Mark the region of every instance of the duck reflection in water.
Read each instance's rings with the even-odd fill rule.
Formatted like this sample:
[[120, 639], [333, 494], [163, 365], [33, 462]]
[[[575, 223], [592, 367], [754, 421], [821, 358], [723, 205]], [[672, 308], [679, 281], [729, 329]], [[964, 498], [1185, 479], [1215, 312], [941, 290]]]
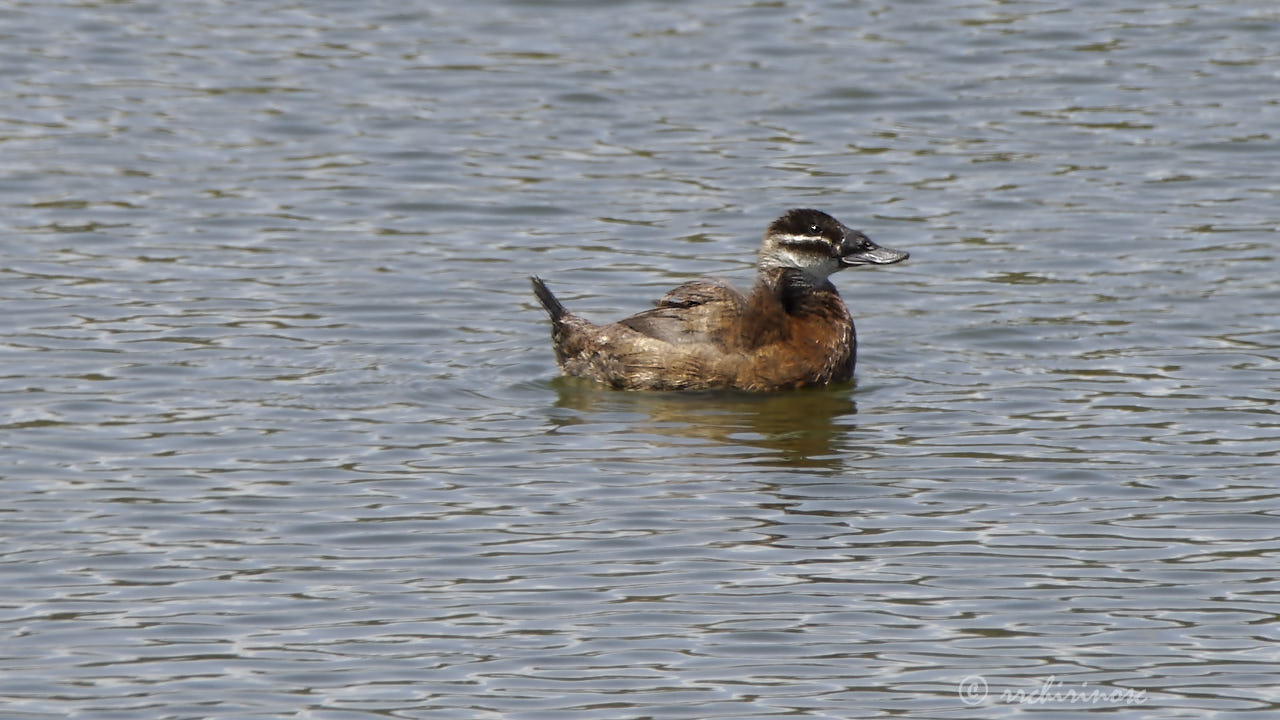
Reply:
[[754, 393], [720, 390], [689, 392], [616, 393], [595, 383], [572, 377], [560, 377], [551, 382], [559, 396], [556, 406], [575, 411], [553, 419], [560, 428], [609, 422], [606, 417], [620, 413], [638, 413], [648, 418], [631, 424], [629, 432], [650, 432], [659, 445], [665, 436], [696, 455], [696, 449], [688, 447], [690, 440], [707, 440], [709, 451], [731, 463], [732, 457], [721, 450], [727, 446], [743, 446], [743, 457], [763, 466], [844, 470], [857, 451], [847, 445], [857, 410], [851, 396], [851, 385], [783, 393]]

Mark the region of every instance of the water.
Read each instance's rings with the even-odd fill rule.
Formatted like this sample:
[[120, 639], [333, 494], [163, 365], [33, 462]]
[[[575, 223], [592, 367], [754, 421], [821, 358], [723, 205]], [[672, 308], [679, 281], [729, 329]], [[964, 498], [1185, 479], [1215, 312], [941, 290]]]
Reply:
[[[1277, 602], [1280, 307], [1276, 268], [1279, 13], [1268, 3], [713, 2], [231, 3], [0, 3], [0, 269], [4, 501], [0, 521], [0, 697], [6, 718], [713, 718], [1272, 717], [1280, 706]], [[636, 311], [680, 280], [707, 274], [749, 283], [758, 234], [790, 206], [818, 206], [913, 257], [904, 265], [837, 275], [862, 339], [855, 385], [778, 395], [619, 393], [556, 376], [545, 325], [524, 276], [541, 274], [573, 309], [600, 320]]]

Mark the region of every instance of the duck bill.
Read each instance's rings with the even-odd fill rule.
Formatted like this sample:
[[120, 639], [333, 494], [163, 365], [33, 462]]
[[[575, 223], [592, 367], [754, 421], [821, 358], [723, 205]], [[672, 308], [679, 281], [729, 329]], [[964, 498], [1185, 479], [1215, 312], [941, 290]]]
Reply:
[[850, 254], [841, 256], [841, 265], [846, 266], [875, 265], [884, 265], [896, 263], [905, 260], [909, 257], [909, 252], [872, 245], [868, 247], [864, 247]]

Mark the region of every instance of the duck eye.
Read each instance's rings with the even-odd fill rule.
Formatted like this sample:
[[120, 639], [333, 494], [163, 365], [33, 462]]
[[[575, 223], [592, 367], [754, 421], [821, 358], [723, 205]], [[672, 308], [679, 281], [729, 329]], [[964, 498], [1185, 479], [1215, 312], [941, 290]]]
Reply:
[[819, 227], [815, 224], [811, 224], [809, 228], [809, 231], [815, 234], [819, 233]]

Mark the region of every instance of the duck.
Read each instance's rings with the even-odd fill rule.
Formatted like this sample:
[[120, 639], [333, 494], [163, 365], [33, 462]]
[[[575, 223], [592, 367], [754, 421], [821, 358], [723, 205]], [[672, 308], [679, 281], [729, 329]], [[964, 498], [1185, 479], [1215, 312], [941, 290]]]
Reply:
[[882, 247], [822, 210], [795, 207], [768, 224], [759, 249], [754, 287], [745, 294], [721, 279], [701, 279], [684, 283], [663, 295], [652, 308], [613, 323], [597, 325], [567, 310], [539, 276], [530, 277], [534, 294], [550, 317], [552, 345], [557, 363], [564, 374], [591, 380], [619, 390], [700, 390], [720, 388], [750, 391], [779, 391], [851, 381], [856, 363], [857, 342], [854, 321], [829, 276], [848, 267], [896, 264], [909, 258], [909, 252]]

